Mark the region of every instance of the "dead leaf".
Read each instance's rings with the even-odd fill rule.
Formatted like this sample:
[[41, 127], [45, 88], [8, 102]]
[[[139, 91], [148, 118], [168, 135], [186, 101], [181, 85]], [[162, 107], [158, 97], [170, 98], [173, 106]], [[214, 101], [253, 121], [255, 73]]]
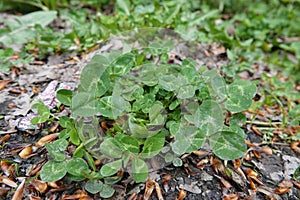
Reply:
[[225, 171], [225, 167], [222, 162], [221, 160], [216, 157], [212, 157], [211, 162], [213, 169], [218, 173], [219, 173], [224, 176], [227, 176]]
[[259, 151], [253, 150], [253, 153], [256, 158], [259, 159], [261, 158], [261, 155]]
[[291, 188], [287, 188], [279, 187], [275, 189], [274, 192], [274, 193], [282, 195], [283, 194], [285, 194], [289, 192]]
[[215, 177], [217, 177], [225, 187], [226, 189], [230, 189], [232, 186], [229, 182], [222, 177], [215, 175]]
[[34, 187], [35, 190], [42, 194], [47, 190], [48, 186], [46, 182], [36, 179], [34, 181], [33, 179], [30, 183], [30, 185]]
[[9, 162], [1, 161], [0, 162], [1, 169], [4, 174], [9, 177], [11, 173], [10, 172], [9, 170], [10, 164]]
[[12, 180], [6, 177], [1, 176], [0, 179], [0, 183], [2, 183], [10, 187], [15, 188], [18, 186], [17, 183], [16, 183]]
[[59, 188], [61, 184], [58, 184], [58, 181], [54, 181], [56, 182], [50, 182], [46, 183], [49, 184], [47, 185], [53, 188]]
[[154, 189], [155, 183], [152, 179], [148, 178], [150, 179], [147, 179], [146, 184], [146, 186], [144, 194], [144, 200], [148, 200], [150, 197]]
[[263, 152], [268, 155], [272, 155], [273, 151], [270, 147], [264, 146], [262, 147], [261, 148], [262, 152]]
[[163, 173], [161, 176], [162, 180], [162, 184], [165, 192], [168, 192], [169, 188], [169, 183], [171, 179], [171, 175], [166, 173]]
[[233, 165], [235, 169], [238, 169], [241, 165], [241, 160], [239, 159], [237, 159], [233, 161]]
[[156, 182], [155, 181], [155, 186], [156, 192], [158, 199], [159, 200], [164, 200], [163, 196], [162, 195], [161, 189], [158, 183]]
[[208, 162], [209, 164], [209, 160], [207, 158], [200, 160], [197, 164], [197, 168], [199, 169], [203, 169]]
[[30, 172], [29, 170], [29, 176], [33, 176], [37, 174], [41, 169], [42, 167], [47, 161], [46, 159], [42, 160], [38, 165], [34, 165], [34, 166]]
[[243, 170], [244, 170], [247, 177], [252, 179], [254, 180], [261, 185], [264, 185], [262, 181], [261, 181], [257, 178], [258, 174], [258, 173], [251, 169], [246, 167], [244, 167]]
[[235, 194], [226, 194], [228, 195], [223, 195], [222, 198], [222, 200], [238, 200], [240, 196], [241, 195]]
[[290, 143], [292, 144], [290, 145], [291, 149], [293, 149], [296, 153], [300, 154], [300, 141], [295, 141]]
[[279, 187], [286, 188], [292, 188], [293, 186], [293, 182], [290, 180], [284, 179], [286, 180], [281, 181], [278, 185]]
[[55, 130], [59, 127], [59, 123], [55, 123], [54, 125], [49, 128], [49, 130], [51, 133], [55, 132]]
[[299, 190], [300, 188], [300, 182], [298, 181], [293, 181], [293, 183]]
[[137, 197], [137, 193], [135, 192], [131, 194], [127, 199], [128, 200], [135, 200]]
[[42, 200], [42, 198], [41, 197], [37, 197], [32, 195], [29, 195], [29, 199], [32, 200]]
[[10, 135], [8, 134], [4, 135], [0, 140], [0, 145], [4, 143], [10, 139]]
[[30, 145], [26, 147], [19, 153], [19, 156], [23, 159], [25, 159], [31, 156], [33, 152], [32, 149], [32, 145]]
[[11, 200], [22, 200], [24, 189], [26, 179], [24, 178], [21, 183], [18, 187], [13, 196]]
[[249, 183], [252, 190], [257, 191], [257, 188], [253, 181], [249, 176], [247, 179]]
[[183, 200], [186, 196], [186, 192], [182, 189], [181, 189], [176, 199], [177, 200]]
[[282, 199], [280, 196], [275, 193], [274, 192], [272, 189], [264, 186], [261, 186], [257, 188], [257, 191], [262, 193], [265, 194], [268, 199], [273, 200], [277, 200]]
[[0, 80], [0, 91], [4, 89], [5, 88], [7, 84], [11, 82], [11, 80]]
[[260, 136], [262, 136], [262, 133], [258, 130], [256, 126], [253, 125], [251, 128], [254, 133]]
[[87, 195], [87, 193], [82, 190], [78, 190], [74, 193], [76, 194], [70, 195], [68, 195], [64, 194], [61, 199], [62, 200], [72, 200], [76, 199], [83, 200], [92, 200], [92, 198]]
[[193, 171], [190, 166], [186, 163], [184, 165], [184, 170], [185, 170], [187, 174], [192, 175], [198, 174], [198, 172]]
[[10, 189], [11, 188], [7, 188], [3, 186], [1, 187], [0, 188], [0, 198], [3, 197], [4, 198], [7, 194]]
[[60, 133], [52, 133], [54, 134], [50, 134], [43, 137], [37, 142], [35, 144], [36, 147], [41, 147], [45, 145], [45, 143], [50, 142], [57, 138], [59, 134]]

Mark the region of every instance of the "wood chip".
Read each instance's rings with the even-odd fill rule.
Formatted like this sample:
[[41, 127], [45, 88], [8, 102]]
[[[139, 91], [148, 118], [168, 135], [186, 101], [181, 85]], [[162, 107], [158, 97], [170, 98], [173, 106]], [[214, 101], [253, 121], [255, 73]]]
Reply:
[[21, 183], [18, 187], [13, 196], [11, 200], [22, 200], [24, 190], [25, 184], [26, 179], [24, 178]]

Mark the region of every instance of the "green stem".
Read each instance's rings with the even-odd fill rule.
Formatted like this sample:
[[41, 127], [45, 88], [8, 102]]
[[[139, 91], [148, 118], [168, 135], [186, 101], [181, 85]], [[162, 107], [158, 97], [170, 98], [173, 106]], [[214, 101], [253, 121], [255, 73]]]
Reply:
[[246, 123], [258, 125], [267, 126], [271, 126], [282, 125], [282, 122], [267, 122], [253, 121], [246, 121]]
[[282, 115], [282, 125], [285, 126], [287, 125], [287, 118], [285, 112], [284, 107], [282, 103], [277, 97], [277, 96], [273, 94], [274, 93], [267, 89], [264, 90], [267, 91], [276, 101], [279, 105], [281, 109]]

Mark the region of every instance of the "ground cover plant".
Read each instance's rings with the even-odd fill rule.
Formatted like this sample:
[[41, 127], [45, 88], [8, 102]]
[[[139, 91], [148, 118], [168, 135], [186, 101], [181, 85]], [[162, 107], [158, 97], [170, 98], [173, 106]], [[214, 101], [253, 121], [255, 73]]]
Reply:
[[[186, 168], [187, 162], [184, 155], [194, 155], [207, 141], [214, 156], [224, 160], [246, 159], [249, 153], [260, 148], [249, 142], [249, 129], [262, 137], [261, 145], [265, 146], [279, 144], [291, 145], [295, 152], [299, 152], [299, 68], [300, 42], [298, 34], [300, 14], [299, 1], [254, 1], [249, 5], [244, 2], [235, 3], [231, 1], [191, 1], [187, 3], [176, 1], [135, 1], [118, 0], [114, 2], [102, 1], [36, 1], [29, 2], [21, 1], [26, 7], [18, 7], [14, 2], [2, 1], [2, 9], [11, 12], [23, 12], [22, 16], [4, 15], [0, 25], [0, 61], [1, 79], [10, 73], [17, 73], [33, 63], [46, 63], [56, 56], [66, 60], [76, 60], [83, 59], [100, 46], [104, 46], [111, 34], [124, 35], [124, 31], [130, 29], [132, 33], [136, 34], [130, 42], [138, 42], [143, 48], [132, 47], [125, 42], [122, 50], [112, 51], [95, 56], [84, 68], [81, 74], [78, 90], [74, 91], [62, 89], [55, 94], [59, 102], [55, 108], [50, 108], [41, 101], [36, 102], [32, 108], [36, 113], [30, 122], [38, 128], [47, 127], [56, 122], [58, 129], [51, 135], [58, 140], [44, 144], [49, 156], [41, 167], [39, 178], [46, 182], [65, 180], [82, 183], [85, 190], [97, 197], [108, 198], [115, 194], [114, 186], [128, 176], [138, 183], [143, 183], [153, 170], [149, 164], [157, 161], [161, 167], [169, 165]], [[191, 50], [196, 43], [208, 43], [218, 42], [224, 49], [218, 55], [228, 57], [228, 62], [217, 69], [210, 69], [205, 66], [199, 66], [196, 58], [182, 57], [179, 63], [172, 63], [172, 50], [179, 42], [168, 38], [159, 38], [162, 29], [140, 29], [146, 27], [166, 27], [173, 31], [173, 37], [186, 41]], [[223, 174], [229, 180], [234, 173], [228, 166]], [[1, 80], [1, 89], [9, 86], [12, 80]], [[299, 174], [297, 170], [292, 173], [295, 184], [299, 182]], [[68, 115], [59, 114], [65, 106], [70, 108]], [[4, 113], [0, 113], [0, 120], [5, 118]], [[122, 42], [129, 38], [125, 33]], [[15, 161], [0, 159], [5, 163]], [[158, 31], [153, 35], [149, 34], [154, 30]], [[5, 150], [7, 144], [0, 147]]]

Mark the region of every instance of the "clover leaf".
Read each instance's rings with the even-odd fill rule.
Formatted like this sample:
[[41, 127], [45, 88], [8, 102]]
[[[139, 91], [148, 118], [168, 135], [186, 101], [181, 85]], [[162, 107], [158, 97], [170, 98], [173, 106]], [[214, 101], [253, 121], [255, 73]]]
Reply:
[[66, 163], [64, 162], [56, 162], [58, 161], [51, 160], [44, 164], [41, 170], [40, 174], [41, 180], [45, 181], [46, 182], [53, 182], [59, 180], [65, 176], [67, 172], [66, 167]]
[[240, 112], [244, 110], [246, 110], [251, 106], [252, 100], [252, 99], [256, 93], [257, 89], [256, 85], [253, 83], [248, 81], [242, 80], [237, 80], [228, 86], [228, 99], [226, 103], [226, 108], [231, 111], [234, 112]]

